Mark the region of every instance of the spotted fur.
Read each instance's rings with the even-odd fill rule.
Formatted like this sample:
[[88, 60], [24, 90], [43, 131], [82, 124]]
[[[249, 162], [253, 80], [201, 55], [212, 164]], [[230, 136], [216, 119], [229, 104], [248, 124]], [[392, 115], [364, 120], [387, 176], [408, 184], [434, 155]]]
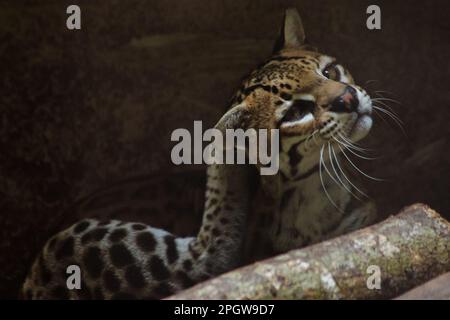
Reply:
[[[323, 240], [365, 226], [374, 219], [374, 205], [366, 200], [358, 203], [352, 195], [356, 192], [355, 187], [333, 159], [340, 159], [342, 151], [338, 146], [346, 146], [363, 138], [371, 130], [371, 99], [363, 89], [355, 85], [350, 73], [332, 57], [319, 53], [304, 45], [304, 32], [297, 12], [290, 8], [286, 13], [280, 37], [273, 55], [248, 76], [232, 100], [229, 111], [220, 119], [216, 126], [220, 131], [229, 128], [252, 128], [281, 129], [280, 172], [273, 176], [261, 176], [257, 174], [261, 166], [237, 165], [212, 165], [208, 167], [203, 217], [199, 232], [195, 237], [177, 237], [166, 231], [140, 223], [103, 219], [85, 219], [57, 234], [48, 241], [34, 263], [23, 286], [23, 297], [32, 299], [152, 299], [164, 297], [247, 262]], [[66, 285], [67, 275], [66, 270], [69, 265], [79, 265], [82, 271], [82, 289], [69, 290]], [[340, 144], [335, 140], [339, 136], [345, 144]]]

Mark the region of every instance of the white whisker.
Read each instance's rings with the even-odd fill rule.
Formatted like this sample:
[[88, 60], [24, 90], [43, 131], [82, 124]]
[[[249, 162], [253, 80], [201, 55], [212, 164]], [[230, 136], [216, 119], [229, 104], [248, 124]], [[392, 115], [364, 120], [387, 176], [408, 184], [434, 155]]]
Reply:
[[365, 173], [354, 164], [347, 155], [344, 151], [340, 145], [338, 145], [342, 153], [346, 158], [348, 161], [355, 169], [366, 177], [373, 180], [378, 181], [384, 181], [384, 179], [377, 178], [370, 176], [369, 175]]
[[395, 103], [401, 106], [402, 104], [397, 100], [389, 98], [384, 97], [380, 95], [379, 96], [378, 94], [379, 98], [372, 98], [372, 101], [387, 101]]
[[344, 171], [341, 166], [338, 160], [338, 158], [334, 150], [334, 148], [332, 148], [332, 152], [334, 157], [336, 161], [336, 163], [340, 171], [344, 177], [350, 184], [353, 188], [357, 190], [360, 194], [368, 198], [369, 198], [369, 196], [358, 188], [358, 187], [355, 186], [345, 174]]
[[364, 148], [361, 147], [357, 145], [353, 142], [349, 140], [339, 131], [337, 132], [340, 138], [351, 148], [358, 151], [363, 152], [363, 153], [367, 151], [371, 151], [370, 149]]
[[[339, 139], [335, 136], [333, 136], [333, 139], [342, 145], [346, 146], [346, 148], [358, 151], [363, 153], [367, 153], [363, 150], [361, 150], [351, 144], [350, 144], [347, 142], [343, 141]], [[339, 135], [339, 132], [338, 133]]]
[[385, 118], [378, 110], [374, 109], [373, 108], [374, 113], [387, 125], [390, 126], [390, 125]]
[[388, 115], [393, 119], [394, 119], [403, 124], [403, 123], [396, 114], [388, 110], [376, 105], [373, 105], [373, 106], [375, 109], [387, 114]]
[[404, 128], [403, 123], [396, 115], [385, 109], [378, 106], [373, 105], [374, 110], [377, 110], [385, 114], [391, 118], [397, 125], [402, 131], [405, 136], [407, 136]]
[[[385, 107], [397, 117], [398, 117], [397, 113], [395, 111], [392, 107], [381, 101], [376, 100], [375, 102], [380, 104]], [[376, 104], [375, 105], [376, 107]]]
[[372, 83], [376, 83], [380, 81], [379, 80], [371, 79], [369, 81], [368, 79], [365, 83], [366, 86]]
[[328, 199], [333, 205], [336, 209], [342, 213], [342, 211], [336, 204], [332, 199], [326, 189], [325, 185], [323, 181], [322, 170], [322, 163], [326, 168], [323, 158], [323, 153], [324, 147], [323, 145], [320, 151], [319, 171], [320, 180], [324, 191]]
[[328, 150], [330, 162], [333, 170], [337, 178], [344, 189], [351, 194], [356, 198], [359, 200], [361, 200], [357, 195], [352, 192], [350, 188], [343, 182], [334, 165], [334, 163], [332, 155], [332, 148], [330, 143], [328, 143]]
[[373, 157], [367, 157], [359, 154], [352, 150], [346, 143], [341, 141], [335, 137], [333, 135], [333, 139], [338, 143], [343, 146], [350, 152], [356, 156], [363, 159], [368, 160], [375, 160], [379, 158]]
[[305, 143], [306, 148], [309, 148], [309, 142], [310, 142], [312, 138], [316, 146], [318, 146], [315, 140], [314, 141], [314, 136], [318, 131], [318, 129], [317, 129], [313, 131], [307, 138], [305, 142]]
[[394, 93], [390, 91], [386, 90], [377, 90], [373, 92], [377, 93], [378, 96], [383, 97], [380, 93], [386, 93], [392, 95], [394, 95]]

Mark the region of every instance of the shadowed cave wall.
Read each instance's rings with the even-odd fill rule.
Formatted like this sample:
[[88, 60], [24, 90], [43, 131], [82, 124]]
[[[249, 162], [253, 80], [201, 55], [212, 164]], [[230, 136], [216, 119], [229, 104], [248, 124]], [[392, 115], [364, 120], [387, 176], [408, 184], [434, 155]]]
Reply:
[[[382, 11], [382, 31], [369, 31], [365, 26], [368, 1], [307, 1], [269, 0], [213, 1], [189, 0], [115, 1], [76, 1], [82, 10], [82, 31], [71, 32], [65, 26], [67, 1], [4, 1], [0, 6], [0, 63], [1, 69], [0, 120], [0, 298], [14, 298], [32, 259], [48, 236], [53, 222], [70, 203], [98, 189], [125, 178], [175, 170], [170, 160], [170, 133], [177, 128], [192, 128], [194, 120], [203, 120], [205, 126], [212, 126], [224, 111], [228, 100], [240, 82], [241, 77], [270, 55], [284, 9], [293, 6], [299, 8], [309, 41], [347, 66], [358, 83], [372, 92], [376, 90], [390, 91], [382, 94], [400, 101], [401, 105], [390, 103], [404, 123], [406, 137], [394, 123], [377, 118], [371, 135], [363, 142], [381, 158], [358, 163], [368, 173], [388, 180], [383, 182], [365, 182], [370, 194], [377, 202], [382, 216], [393, 214], [405, 205], [422, 201], [449, 218], [449, 133], [450, 97], [448, 93], [450, 52], [449, 43], [449, 1], [378, 1]], [[175, 169], [182, 171], [193, 169], [186, 166]]]

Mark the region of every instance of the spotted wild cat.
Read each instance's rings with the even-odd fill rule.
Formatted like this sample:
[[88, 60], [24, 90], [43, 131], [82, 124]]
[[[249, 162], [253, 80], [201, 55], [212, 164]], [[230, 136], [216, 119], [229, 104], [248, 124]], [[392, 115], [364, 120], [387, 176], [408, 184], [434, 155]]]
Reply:
[[[25, 298], [40, 299], [151, 299], [164, 297], [248, 262], [309, 244], [359, 228], [372, 222], [375, 216], [375, 206], [369, 201], [357, 202], [363, 192], [353, 184], [341, 163], [358, 148], [353, 144], [368, 135], [372, 124], [372, 102], [365, 90], [355, 84], [351, 74], [334, 58], [318, 52], [304, 43], [305, 37], [299, 15], [294, 8], [286, 11], [280, 37], [272, 56], [249, 75], [234, 97], [228, 111], [214, 127], [222, 131], [228, 128], [280, 129], [280, 171], [275, 176], [260, 176], [258, 165], [212, 165], [208, 167], [203, 219], [198, 235], [191, 237], [178, 237], [168, 232], [141, 223], [102, 219], [85, 219], [53, 236], [45, 245], [35, 261], [23, 286], [22, 294]], [[80, 265], [82, 272], [81, 290], [69, 290], [66, 286], [66, 267], [71, 264]]]

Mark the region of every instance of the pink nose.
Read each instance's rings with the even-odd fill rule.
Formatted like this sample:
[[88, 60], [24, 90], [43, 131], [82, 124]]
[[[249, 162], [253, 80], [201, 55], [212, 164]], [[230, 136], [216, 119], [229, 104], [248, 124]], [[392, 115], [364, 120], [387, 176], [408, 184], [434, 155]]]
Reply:
[[357, 107], [358, 107], [359, 103], [356, 90], [352, 87], [351, 86], [347, 86], [343, 94], [337, 97], [331, 104], [331, 106], [330, 111], [339, 112], [352, 112], [356, 111]]
[[345, 94], [341, 96], [342, 100], [347, 104], [351, 104], [351, 103], [354, 98], [351, 93], [347, 92], [345, 93], [343, 93]]

